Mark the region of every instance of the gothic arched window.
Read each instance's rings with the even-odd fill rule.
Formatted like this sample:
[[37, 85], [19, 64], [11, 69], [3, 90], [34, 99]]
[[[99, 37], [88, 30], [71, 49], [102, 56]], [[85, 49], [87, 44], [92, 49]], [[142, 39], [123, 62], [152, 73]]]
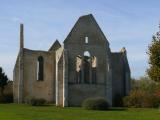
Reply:
[[90, 83], [90, 61], [91, 63], [90, 58], [90, 53], [87, 51], [85, 51], [84, 54], [83, 66], [84, 76], [84, 83]]
[[37, 62], [37, 80], [43, 81], [44, 77], [43, 79], [44, 75], [44, 60], [42, 56], [39, 56]]
[[90, 52], [89, 51], [85, 51], [83, 54], [83, 56], [78, 55], [77, 57], [76, 55], [75, 74], [76, 72], [75, 77], [75, 83], [78, 84], [84, 83], [87, 84], [96, 84], [97, 82], [97, 57], [95, 56], [91, 56]]

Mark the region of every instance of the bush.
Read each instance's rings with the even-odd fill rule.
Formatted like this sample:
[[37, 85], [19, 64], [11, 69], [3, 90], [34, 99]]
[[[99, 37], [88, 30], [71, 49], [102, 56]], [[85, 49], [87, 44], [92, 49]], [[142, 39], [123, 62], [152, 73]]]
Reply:
[[156, 108], [160, 106], [160, 83], [153, 81], [147, 76], [143, 76], [145, 77], [142, 77], [136, 80], [132, 80], [132, 90], [129, 95], [130, 96], [127, 96], [123, 98], [123, 105], [127, 107], [154, 107]]
[[147, 91], [138, 89], [136, 90], [132, 90], [129, 95], [129, 96], [124, 97], [123, 100], [123, 105], [126, 107], [131, 107], [142, 108], [157, 107], [159, 106], [160, 100], [160, 96], [159, 98], [156, 94], [152, 93], [152, 94]]
[[13, 103], [13, 94], [7, 94], [3, 96], [0, 96], [0, 103]]
[[33, 106], [43, 106], [46, 102], [46, 100], [42, 98], [37, 99], [39, 98], [31, 98], [32, 99], [28, 100], [28, 103]]
[[123, 102], [125, 107], [137, 107], [135, 108], [140, 107], [145, 107], [147, 106], [143, 106], [145, 97], [146, 97], [146, 92], [142, 90], [134, 90], [132, 91], [131, 91], [130, 95], [125, 97], [124, 96]]
[[158, 89], [156, 89], [156, 90], [153, 95], [154, 95], [154, 103], [153, 104], [155, 105], [153, 106], [159, 108], [160, 106], [160, 88]]
[[5, 97], [5, 102], [8, 103], [13, 103], [13, 94], [7, 94], [3, 97]]
[[0, 103], [5, 103], [5, 99], [4, 96], [0, 96]]
[[109, 106], [107, 101], [105, 99], [101, 98], [89, 98], [85, 100], [84, 100], [82, 104], [82, 107], [89, 110], [107, 110]]

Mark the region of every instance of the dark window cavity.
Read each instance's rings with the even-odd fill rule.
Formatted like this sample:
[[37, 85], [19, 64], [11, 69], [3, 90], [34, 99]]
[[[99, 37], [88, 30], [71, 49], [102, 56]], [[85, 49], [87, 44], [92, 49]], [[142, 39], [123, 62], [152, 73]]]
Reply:
[[37, 80], [43, 81], [44, 77], [44, 60], [42, 56], [40, 56], [38, 57], [37, 66]]

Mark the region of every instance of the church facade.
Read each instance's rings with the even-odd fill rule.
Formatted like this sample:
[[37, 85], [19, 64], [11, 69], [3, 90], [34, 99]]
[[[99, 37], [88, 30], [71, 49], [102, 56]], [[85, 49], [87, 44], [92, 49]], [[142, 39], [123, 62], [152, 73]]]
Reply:
[[117, 101], [129, 93], [130, 89], [130, 70], [127, 58], [127, 53], [125, 48], [123, 48], [118, 52], [111, 52], [108, 41], [94, 18], [92, 14], [81, 16], [76, 23], [64, 41], [62, 46], [57, 39], [48, 51], [40, 51], [32, 50], [24, 48], [23, 27], [22, 23], [20, 26], [20, 49], [14, 69], [14, 73], [13, 78], [14, 82], [13, 86], [14, 96], [14, 103], [24, 103], [29, 97], [42, 98], [46, 99], [49, 102], [54, 103], [58, 106], [80, 106], [83, 101], [88, 98], [100, 97], [104, 98], [109, 102], [110, 106], [115, 106]]

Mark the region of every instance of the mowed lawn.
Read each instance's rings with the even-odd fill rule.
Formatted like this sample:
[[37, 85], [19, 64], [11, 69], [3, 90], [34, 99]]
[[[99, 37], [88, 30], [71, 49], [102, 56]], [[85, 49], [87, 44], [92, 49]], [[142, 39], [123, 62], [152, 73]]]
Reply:
[[160, 109], [140, 109], [135, 108], [127, 109], [114, 109], [106, 111], [101, 111], [85, 110], [81, 108], [62, 108], [56, 107], [51, 105], [51, 106], [34, 107], [27, 105], [7, 104], [0, 104], [0, 120], [160, 120]]

